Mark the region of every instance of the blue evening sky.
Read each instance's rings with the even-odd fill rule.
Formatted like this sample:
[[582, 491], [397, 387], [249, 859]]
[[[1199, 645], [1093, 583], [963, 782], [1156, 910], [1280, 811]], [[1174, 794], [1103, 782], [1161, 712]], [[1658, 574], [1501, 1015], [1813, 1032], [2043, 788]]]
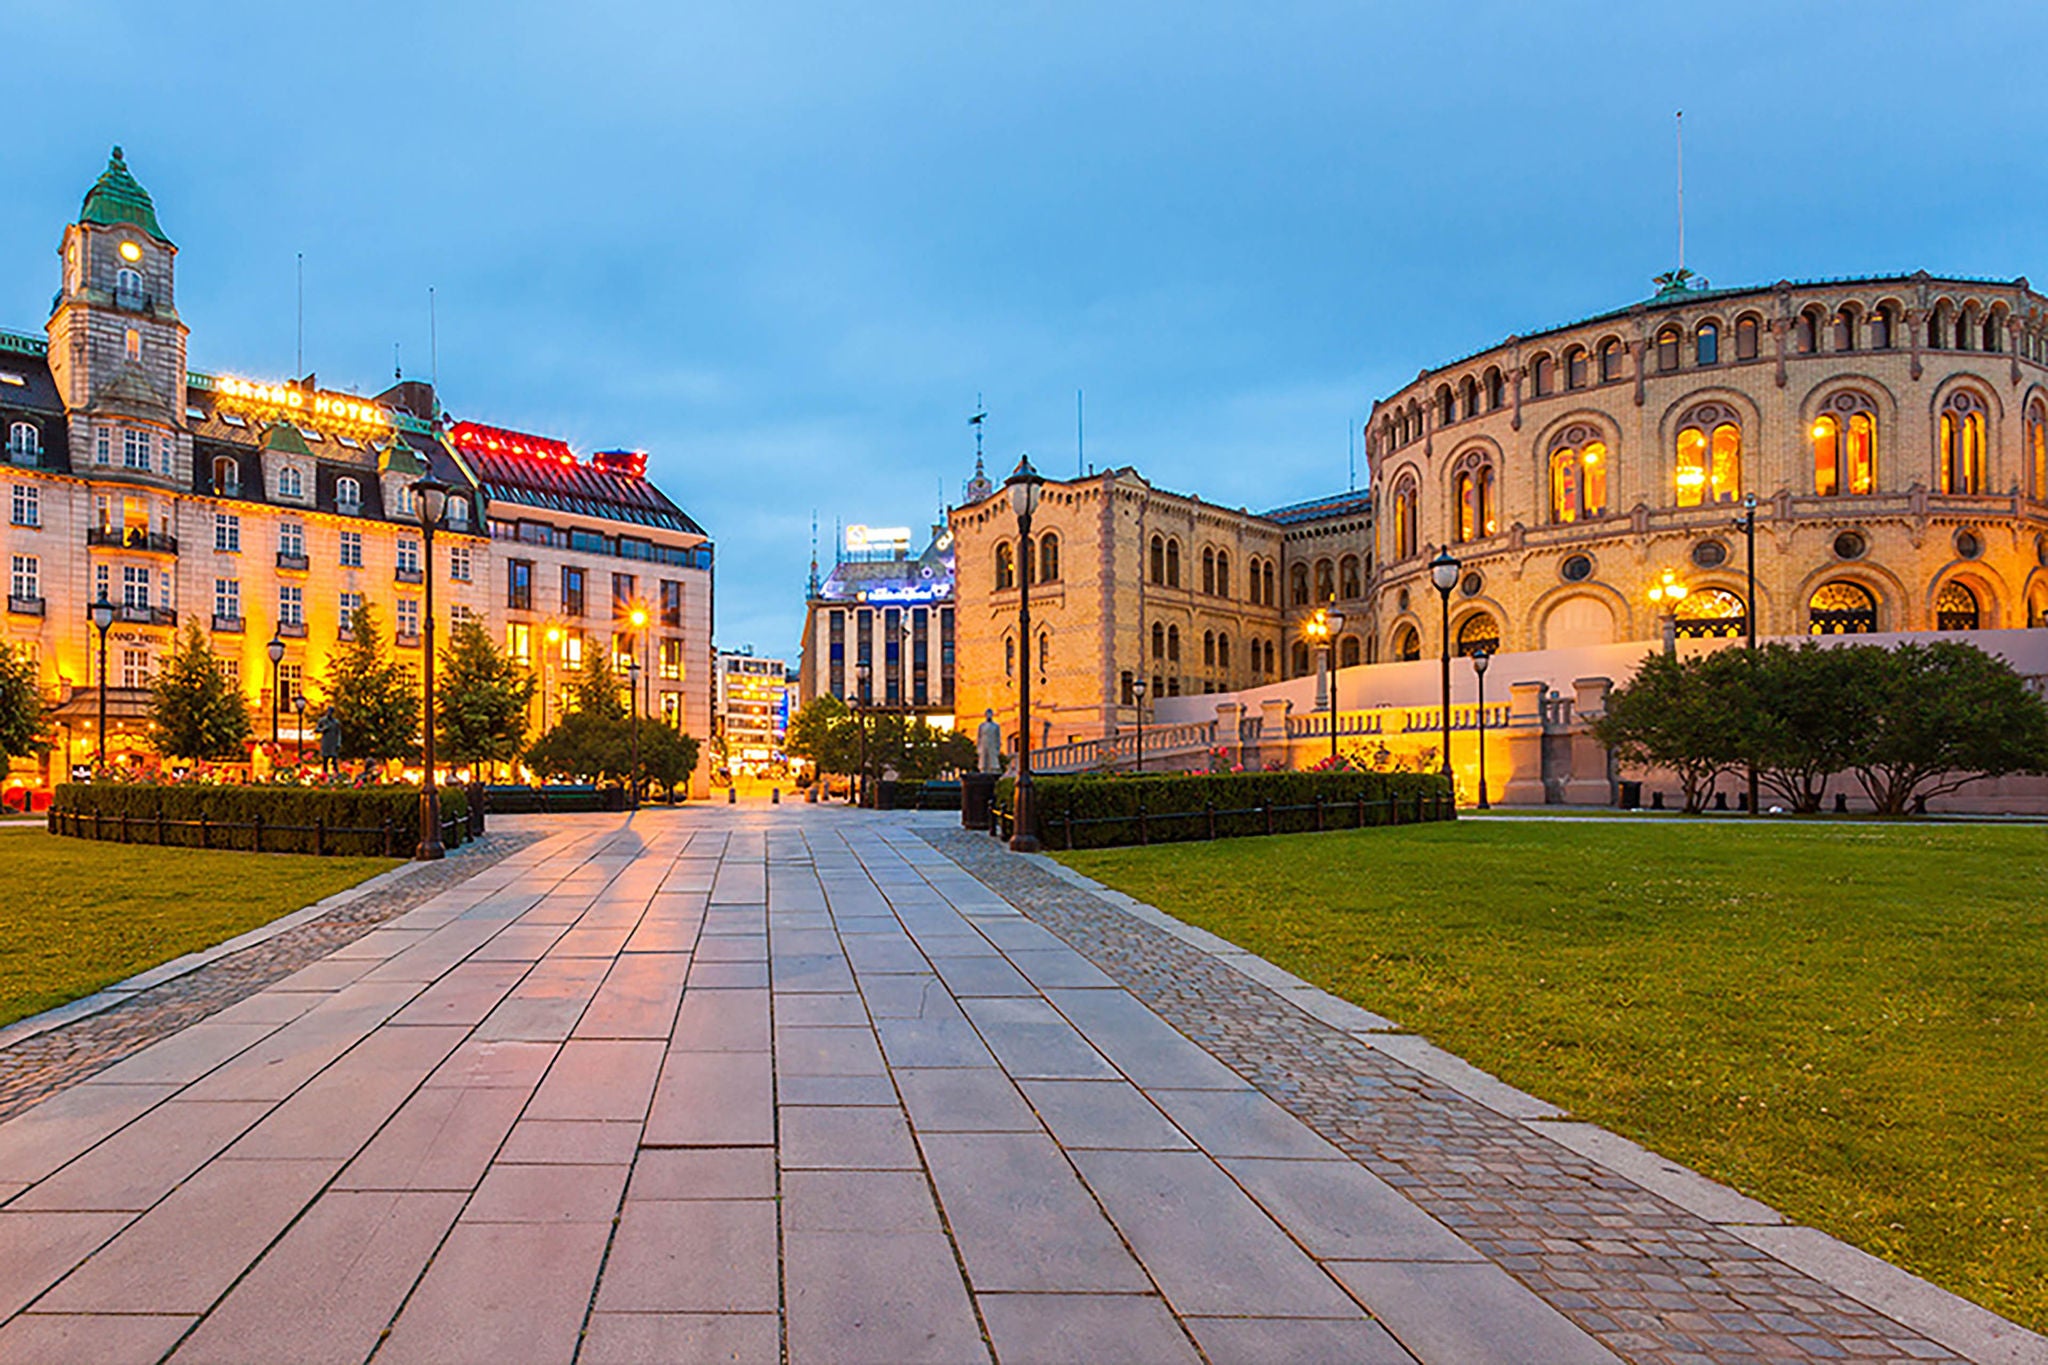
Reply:
[[343, 5], [0, 0], [11, 121], [0, 207], [0, 327], [39, 331], [56, 285], [58, 234], [118, 141], [180, 248], [180, 300], [195, 367], [279, 380], [293, 371], [295, 252], [306, 253], [306, 362], [327, 386], [377, 390], [400, 344], [409, 375], [428, 368], [428, 286], [438, 290], [442, 399], [456, 415], [563, 437], [579, 449], [646, 447], [652, 474], [719, 542], [718, 642], [795, 655], [814, 508], [826, 560], [834, 521], [923, 525], [971, 471], [974, 396], [985, 393], [993, 474], [1026, 450], [1049, 472], [1075, 469], [1075, 389], [1086, 389], [1087, 457], [1223, 503], [1263, 508], [1344, 487], [1349, 430], [1416, 370], [1534, 328], [1641, 299], [1675, 256], [1672, 113], [1687, 112], [1688, 264], [1720, 284], [1911, 269], [2048, 279], [2044, 84], [2023, 74], [2048, 41], [2048, 9], [2012, 4], [1159, 4], [385, 3]]

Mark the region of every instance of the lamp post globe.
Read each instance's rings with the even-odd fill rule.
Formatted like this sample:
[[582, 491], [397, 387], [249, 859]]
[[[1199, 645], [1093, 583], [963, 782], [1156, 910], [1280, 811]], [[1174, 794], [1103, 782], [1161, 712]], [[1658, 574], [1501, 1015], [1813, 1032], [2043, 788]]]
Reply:
[[436, 776], [435, 644], [433, 535], [445, 512], [450, 490], [447, 485], [429, 476], [410, 485], [415, 501], [414, 510], [423, 534], [422, 576], [425, 595], [422, 634], [423, 669], [422, 782], [418, 859], [437, 860], [444, 856]]
[[1015, 793], [1013, 834], [1009, 845], [1016, 852], [1038, 852], [1039, 844], [1035, 834], [1031, 764], [1031, 723], [1030, 706], [1033, 665], [1030, 613], [1030, 588], [1035, 560], [1032, 545], [1032, 520], [1042, 495], [1044, 480], [1025, 455], [1005, 483], [1018, 524], [1019, 643], [1023, 652], [1019, 697], [1019, 768]]
[[1491, 656], [1490, 651], [1483, 647], [1475, 650], [1472, 656], [1472, 663], [1477, 681], [1478, 735], [1478, 787], [1477, 808], [1483, 810], [1490, 809], [1490, 805], [1485, 766], [1485, 737], [1486, 721], [1485, 698], [1485, 678]]
[[99, 638], [98, 733], [97, 746], [97, 768], [103, 771], [106, 765], [107, 699], [107, 644], [108, 634], [117, 612], [102, 590], [90, 610], [90, 616]]
[[[1451, 646], [1449, 605], [1451, 592], [1459, 580], [1461, 565], [1445, 546], [1429, 564], [1431, 580], [1439, 593], [1441, 602], [1441, 673], [1442, 749], [1441, 772], [1448, 786], [1452, 779], [1450, 755], [1451, 738]], [[1447, 796], [1454, 801], [1454, 790], [1447, 790]]]
[[270, 743], [274, 751], [279, 742], [278, 721], [282, 700], [279, 694], [279, 683], [281, 662], [286, 651], [282, 638], [278, 632], [281, 628], [281, 623], [264, 649], [272, 668], [272, 706]]

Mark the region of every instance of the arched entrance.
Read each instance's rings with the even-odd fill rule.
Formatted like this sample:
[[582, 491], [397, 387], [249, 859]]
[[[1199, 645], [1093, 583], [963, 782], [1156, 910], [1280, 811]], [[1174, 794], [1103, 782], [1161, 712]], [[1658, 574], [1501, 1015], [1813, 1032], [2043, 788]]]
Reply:
[[1483, 649], [1490, 654], [1499, 652], [1500, 638], [1500, 627], [1489, 614], [1484, 612], [1473, 612], [1459, 624], [1456, 637], [1456, 652], [1459, 657], [1468, 657]]
[[1822, 585], [1814, 591], [1809, 603], [1810, 633], [1817, 635], [1872, 633], [1877, 630], [1877, 604], [1872, 594], [1858, 583], [1837, 580]]
[[1391, 653], [1395, 661], [1411, 661], [1420, 659], [1419, 633], [1413, 625], [1403, 625], [1397, 629], [1393, 637]]
[[1973, 590], [1960, 580], [1952, 580], [1940, 589], [1936, 602], [1936, 630], [1943, 631], [1975, 630], [1980, 628], [1981, 614], [1978, 598]]
[[1679, 603], [1675, 612], [1675, 632], [1681, 638], [1731, 638], [1745, 635], [1747, 628], [1747, 612], [1742, 597], [1730, 591], [1717, 588], [1703, 588], [1688, 593]]

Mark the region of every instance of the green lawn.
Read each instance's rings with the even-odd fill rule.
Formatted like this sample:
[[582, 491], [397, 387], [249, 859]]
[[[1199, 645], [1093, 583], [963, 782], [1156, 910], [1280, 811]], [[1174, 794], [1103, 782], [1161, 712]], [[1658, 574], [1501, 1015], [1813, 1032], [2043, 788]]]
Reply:
[[312, 903], [396, 864], [390, 859], [269, 855], [111, 844], [19, 832], [0, 834], [0, 1025], [82, 996], [182, 954], [212, 945]]
[[1075, 868], [1253, 950], [1310, 981], [1395, 1020], [1506, 1079], [2038, 1330], [2048, 1328], [2048, 837], [2037, 827], [1591, 822], [1475, 822], [1060, 855]]

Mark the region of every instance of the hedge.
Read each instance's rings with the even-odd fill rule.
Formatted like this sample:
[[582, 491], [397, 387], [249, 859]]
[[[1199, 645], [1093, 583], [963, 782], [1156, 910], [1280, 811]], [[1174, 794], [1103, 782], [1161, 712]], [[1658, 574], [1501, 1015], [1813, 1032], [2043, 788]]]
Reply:
[[[1085, 848], [1353, 828], [1456, 818], [1443, 776], [1432, 773], [1286, 772], [1033, 777], [1036, 834], [1047, 849]], [[996, 801], [1005, 823], [1014, 818], [1014, 777], [1000, 782]]]
[[617, 812], [625, 809], [625, 789], [618, 786], [601, 787], [585, 784], [549, 784], [544, 786], [494, 785], [484, 788], [485, 809], [492, 813], [542, 813]]
[[[112, 784], [59, 784], [50, 807], [50, 832], [82, 838], [191, 847], [372, 856], [410, 856], [418, 843], [420, 789], [416, 786], [333, 788], [274, 785]], [[460, 785], [439, 788], [444, 844], [451, 848], [467, 840], [468, 795]]]

